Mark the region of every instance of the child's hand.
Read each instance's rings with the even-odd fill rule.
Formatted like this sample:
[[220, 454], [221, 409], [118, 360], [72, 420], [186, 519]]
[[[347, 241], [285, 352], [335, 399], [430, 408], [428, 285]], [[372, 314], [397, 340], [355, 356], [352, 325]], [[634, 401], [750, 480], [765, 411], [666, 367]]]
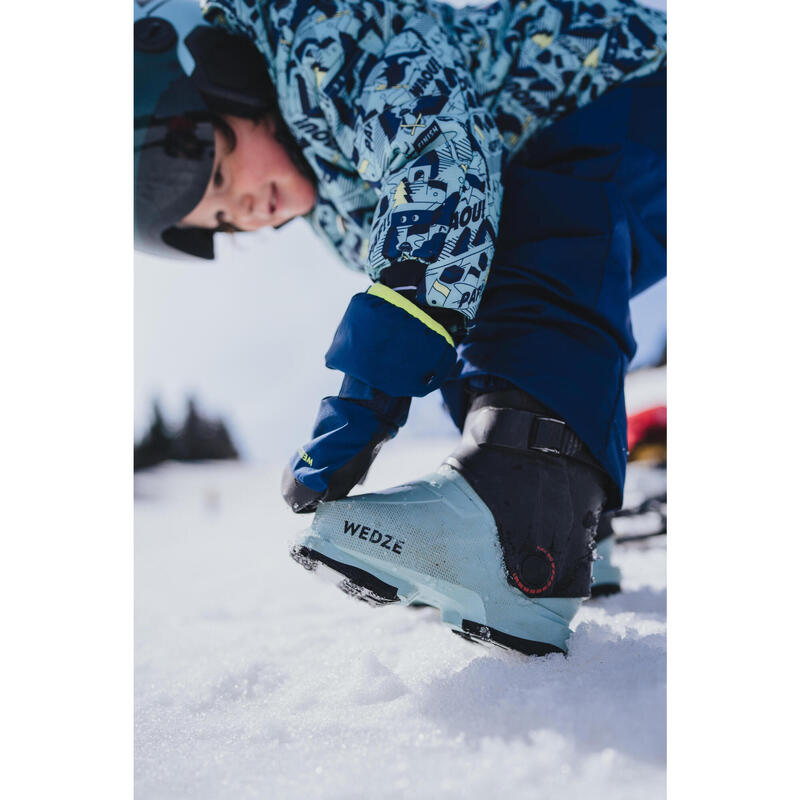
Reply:
[[313, 512], [320, 502], [343, 498], [364, 477], [382, 444], [394, 436], [406, 420], [410, 403], [410, 398], [392, 398], [353, 378], [345, 376], [339, 396], [323, 398], [310, 442], [299, 449], [284, 471], [281, 488], [284, 498], [295, 513]]
[[326, 353], [326, 366], [344, 372], [345, 377], [338, 397], [323, 398], [310, 442], [299, 449], [284, 472], [281, 489], [288, 504], [297, 513], [314, 511], [320, 502], [342, 498], [363, 479], [382, 443], [393, 437], [406, 420], [412, 396], [423, 396], [440, 387], [456, 363], [456, 349], [451, 335], [436, 319], [394, 290], [380, 284], [374, 284], [369, 290], [353, 297]]

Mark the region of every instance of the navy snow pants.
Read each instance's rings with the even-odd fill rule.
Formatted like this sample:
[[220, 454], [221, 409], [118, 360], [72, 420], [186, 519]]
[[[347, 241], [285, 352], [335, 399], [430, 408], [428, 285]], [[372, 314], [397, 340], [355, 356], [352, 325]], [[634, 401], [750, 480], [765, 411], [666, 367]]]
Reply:
[[540, 132], [509, 162], [504, 175], [504, 201], [494, 262], [474, 327], [460, 346], [455, 376], [441, 390], [456, 425], [463, 426], [469, 383], [488, 375], [517, 385], [569, 424], [609, 474], [617, 491], [610, 494], [609, 509], [620, 504], [627, 457], [627, 428], [624, 397], [624, 377], [636, 347], [630, 323], [629, 299], [666, 276], [666, 72], [665, 68], [650, 76], [624, 84]]

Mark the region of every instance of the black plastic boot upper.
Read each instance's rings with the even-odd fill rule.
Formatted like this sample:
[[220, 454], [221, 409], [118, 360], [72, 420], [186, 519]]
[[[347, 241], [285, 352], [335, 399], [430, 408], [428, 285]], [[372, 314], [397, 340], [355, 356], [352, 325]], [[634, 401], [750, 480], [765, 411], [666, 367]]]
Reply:
[[518, 389], [483, 393], [472, 400], [464, 425], [461, 444], [445, 461], [460, 472], [487, 505], [494, 516], [509, 582], [528, 597], [589, 597], [591, 588], [591, 570], [595, 534], [606, 497], [607, 477], [577, 437], [566, 425], [530, 396]]

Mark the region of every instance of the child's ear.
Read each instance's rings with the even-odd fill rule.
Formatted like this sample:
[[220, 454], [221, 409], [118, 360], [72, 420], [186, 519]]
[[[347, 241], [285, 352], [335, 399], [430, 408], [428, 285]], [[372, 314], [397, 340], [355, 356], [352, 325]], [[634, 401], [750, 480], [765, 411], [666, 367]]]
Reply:
[[270, 135], [274, 135], [277, 129], [277, 124], [273, 114], [271, 112], [267, 112], [263, 117], [261, 121]]

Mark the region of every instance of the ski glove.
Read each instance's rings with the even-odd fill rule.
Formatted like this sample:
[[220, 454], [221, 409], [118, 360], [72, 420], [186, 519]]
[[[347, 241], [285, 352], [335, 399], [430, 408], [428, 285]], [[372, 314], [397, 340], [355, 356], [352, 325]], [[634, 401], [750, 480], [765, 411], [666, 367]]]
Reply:
[[412, 396], [424, 396], [442, 385], [456, 363], [456, 351], [451, 333], [427, 311], [390, 287], [375, 282], [367, 292], [357, 294], [352, 298], [325, 357], [327, 366], [345, 373], [339, 396], [323, 398], [310, 443], [301, 448], [285, 470], [282, 483], [282, 495], [295, 512], [314, 511], [319, 502], [343, 498], [364, 476], [382, 444], [394, 436], [406, 420]]
[[310, 441], [299, 449], [284, 471], [281, 489], [284, 498], [295, 513], [313, 512], [320, 502], [343, 498], [358, 483], [362, 481], [383, 443], [396, 435], [398, 430], [406, 421], [410, 405], [410, 397], [394, 398], [351, 376], [345, 375], [338, 397], [326, 397], [322, 400]]
[[443, 324], [431, 315], [430, 309], [422, 308], [399, 292], [381, 283], [374, 283], [368, 291], [354, 295], [335, 333], [325, 357], [326, 366], [353, 377], [392, 397], [422, 397], [439, 388], [447, 378], [456, 363], [456, 350], [453, 337]]

